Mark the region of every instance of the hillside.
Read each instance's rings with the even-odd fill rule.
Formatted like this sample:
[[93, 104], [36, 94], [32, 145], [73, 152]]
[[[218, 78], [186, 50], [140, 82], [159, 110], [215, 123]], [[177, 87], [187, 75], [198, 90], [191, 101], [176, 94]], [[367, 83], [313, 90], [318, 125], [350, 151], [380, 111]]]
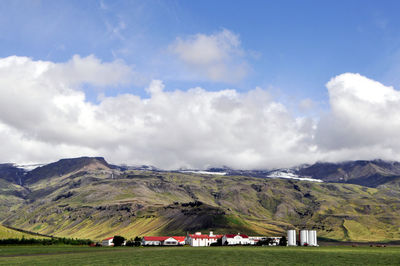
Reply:
[[111, 166], [101, 157], [79, 157], [81, 158], [63, 159], [56, 162], [45, 165], [34, 169], [26, 174], [22, 179], [22, 183], [32, 184], [41, 180], [65, 175], [70, 174], [77, 171], [91, 171], [110, 170]]
[[219, 233], [240, 232], [256, 235], [282, 235], [287, 228], [316, 228], [321, 237], [338, 240], [367, 241], [400, 240], [400, 192], [398, 188], [386, 187], [370, 188], [352, 184], [322, 183], [289, 180], [235, 176], [208, 175], [159, 171], [127, 170], [112, 168], [97, 159], [85, 160], [79, 167], [71, 167], [69, 171], [52, 166], [46, 169], [57, 169], [52, 172], [42, 168], [30, 173], [31, 177], [23, 187], [16, 184], [6, 183], [13, 186], [16, 207], [9, 211], [2, 208], [0, 215], [4, 224], [48, 235], [85, 238], [98, 240], [110, 235], [119, 234], [129, 237], [140, 235], [183, 234], [187, 232], [212, 230]]
[[0, 164], [0, 178], [6, 180], [6, 181], [18, 184], [22, 184], [22, 180], [24, 175], [24, 170], [16, 167], [13, 164], [7, 163], [3, 164]]
[[8, 228], [4, 226], [0, 225], [0, 239], [19, 238], [17, 239], [26, 238], [26, 239], [33, 238], [38, 239], [49, 238], [47, 237], [41, 236], [33, 233], [23, 232], [18, 231], [13, 229]]

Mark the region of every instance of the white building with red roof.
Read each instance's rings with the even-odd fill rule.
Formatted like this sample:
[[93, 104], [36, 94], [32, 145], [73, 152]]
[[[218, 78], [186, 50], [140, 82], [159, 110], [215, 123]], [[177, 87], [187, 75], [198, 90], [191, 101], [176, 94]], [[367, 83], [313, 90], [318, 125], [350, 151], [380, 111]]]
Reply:
[[174, 236], [172, 237], [178, 241], [178, 245], [185, 245], [185, 241], [186, 237], [184, 236]]
[[188, 234], [186, 237], [186, 244], [190, 245], [194, 247], [205, 246], [209, 246], [213, 243], [215, 243], [219, 240], [218, 239], [222, 238], [222, 235], [214, 235], [211, 231], [209, 235], [203, 234], [200, 233], [202, 232], [197, 232], [194, 234]]
[[110, 238], [103, 239], [102, 242], [102, 246], [114, 246], [113, 239], [115, 237], [108, 237]]
[[168, 239], [170, 237], [166, 236], [144, 236], [142, 239], [142, 245], [145, 246], [153, 245], [158, 246], [163, 244], [164, 240]]
[[142, 245], [145, 246], [154, 246], [167, 245], [171, 246], [184, 245], [185, 243], [185, 237], [183, 236], [175, 236], [171, 237], [167, 236], [144, 236], [142, 240]]
[[237, 233], [239, 234], [227, 234], [222, 237], [222, 245], [254, 245], [254, 240], [251, 240], [248, 235]]

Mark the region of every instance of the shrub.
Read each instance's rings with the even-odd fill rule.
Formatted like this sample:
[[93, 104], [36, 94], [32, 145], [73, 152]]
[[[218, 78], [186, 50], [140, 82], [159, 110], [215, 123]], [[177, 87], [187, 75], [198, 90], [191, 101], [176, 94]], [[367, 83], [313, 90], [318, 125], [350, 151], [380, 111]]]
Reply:
[[287, 240], [286, 236], [282, 236], [279, 242], [279, 246], [287, 246]]
[[113, 239], [114, 247], [121, 246], [122, 246], [125, 240], [125, 238], [121, 236], [115, 235]]

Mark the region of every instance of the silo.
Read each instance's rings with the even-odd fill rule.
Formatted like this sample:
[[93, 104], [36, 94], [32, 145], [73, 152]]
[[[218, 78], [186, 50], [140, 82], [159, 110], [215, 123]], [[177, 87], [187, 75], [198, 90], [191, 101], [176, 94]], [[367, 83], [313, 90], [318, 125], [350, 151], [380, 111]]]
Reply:
[[309, 246], [315, 246], [316, 244], [314, 242], [314, 237], [315, 231], [313, 230], [308, 230], [308, 242], [307, 242]]
[[308, 230], [301, 230], [300, 233], [300, 246], [305, 246], [303, 245], [307, 243], [308, 245], [309, 243], [308, 234]]
[[[316, 230], [310, 230], [309, 233], [309, 240], [312, 244], [312, 246], [317, 246], [317, 234]], [[311, 232], [311, 236], [310, 234]]]
[[288, 230], [287, 233], [287, 245], [290, 246], [296, 246], [296, 231], [294, 230]]

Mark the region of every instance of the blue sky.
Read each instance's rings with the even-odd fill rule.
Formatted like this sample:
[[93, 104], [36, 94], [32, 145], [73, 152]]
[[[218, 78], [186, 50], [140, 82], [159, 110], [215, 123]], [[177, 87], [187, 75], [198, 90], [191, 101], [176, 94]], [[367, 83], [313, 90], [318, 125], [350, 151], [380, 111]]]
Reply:
[[150, 164], [167, 168], [190, 167], [202, 168], [225, 165], [240, 168], [262, 168], [288, 166], [306, 162], [380, 158], [400, 160], [400, 143], [397, 137], [400, 127], [400, 114], [397, 107], [400, 103], [400, 30], [399, 1], [174, 1], [109, 1], [105, 0], [71, 1], [16, 1], [0, 1], [0, 141], [7, 144], [0, 160], [20, 162], [40, 162], [81, 155], [104, 156], [115, 162]]
[[[36, 60], [48, 60], [56, 62], [65, 62], [75, 54], [86, 56], [92, 54], [104, 61], [123, 59], [127, 64], [132, 65], [148, 79], [162, 79], [168, 87], [184, 89], [199, 85], [210, 90], [230, 88], [246, 91], [256, 86], [271, 87], [297, 98], [311, 98], [317, 101], [326, 100], [325, 83], [333, 76], [347, 72], [356, 72], [378, 80], [388, 85], [398, 85], [399, 81], [392, 73], [392, 68], [397, 68], [400, 42], [400, 24], [398, 13], [400, 3], [395, 1], [186, 1], [1, 1], [0, 6], [0, 57], [6, 57], [12, 55], [29, 56]], [[169, 66], [165, 62], [169, 56], [167, 48], [177, 38], [200, 33], [209, 35], [223, 29], [228, 29], [239, 36], [242, 48], [246, 53], [245, 59], [250, 69], [248, 75], [239, 82], [233, 83], [215, 82], [207, 80], [183, 80], [180, 75], [166, 70]], [[123, 90], [133, 90], [137, 93], [143, 94], [144, 83]]]

